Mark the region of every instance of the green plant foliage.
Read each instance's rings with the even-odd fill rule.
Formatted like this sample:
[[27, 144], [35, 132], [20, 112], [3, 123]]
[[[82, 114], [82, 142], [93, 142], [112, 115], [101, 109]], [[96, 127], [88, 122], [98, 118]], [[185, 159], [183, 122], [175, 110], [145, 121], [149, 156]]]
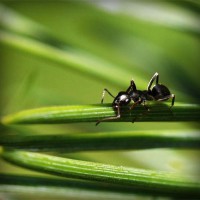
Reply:
[[[29, 110], [22, 111], [2, 118], [2, 124], [48, 124], [61, 123], [84, 122], [96, 122], [97, 120], [104, 119], [110, 117], [117, 115], [116, 114], [111, 105], [79, 105], [75, 106], [66, 106], [48, 107], [40, 108]], [[114, 121], [120, 121], [124, 122], [129, 121], [129, 122], [140, 121], [200, 121], [200, 106], [193, 104], [176, 104], [176, 107], [174, 107], [173, 112], [164, 104], [159, 104], [157, 105], [151, 106], [151, 111], [148, 112], [141, 106], [137, 108], [132, 111], [129, 110], [129, 107], [125, 108], [124, 106], [121, 110], [122, 117], [118, 120], [111, 120]]]
[[155, 132], [151, 131], [135, 131], [129, 132], [114, 132], [92, 133], [70, 134], [66, 135], [62, 134], [50, 135], [36, 135], [30, 134], [26, 135], [20, 134], [5, 134], [1, 136], [0, 140], [0, 144], [5, 147], [10, 148], [17, 149], [24, 149], [38, 151], [59, 151], [63, 152], [88, 151], [111, 150], [149, 149], [152, 148], [186, 148], [190, 149], [200, 148], [200, 137], [197, 131], [189, 131], [185, 133], [174, 131], [170, 133], [166, 131], [159, 131]]
[[53, 174], [64, 177], [75, 178], [79, 178], [85, 180], [90, 180], [109, 183], [129, 186], [133, 186], [131, 188], [142, 193], [147, 193], [154, 194], [154, 192], [161, 195], [169, 195], [183, 197], [199, 197], [200, 193], [200, 182], [196, 182], [194, 178], [186, 177], [180, 177], [175, 174], [164, 173], [138, 169], [121, 167], [96, 163], [63, 158], [37, 153], [26, 152], [20, 151], [6, 151], [1, 154], [3, 158], [20, 166], [24, 166], [28, 168], [33, 169], [47, 173]]

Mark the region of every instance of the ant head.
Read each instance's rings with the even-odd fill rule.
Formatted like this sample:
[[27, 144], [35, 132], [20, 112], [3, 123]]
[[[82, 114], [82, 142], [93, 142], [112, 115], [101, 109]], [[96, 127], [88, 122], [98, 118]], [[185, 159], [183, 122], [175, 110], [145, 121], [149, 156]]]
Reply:
[[115, 98], [113, 102], [113, 105], [120, 105], [120, 106], [124, 105], [128, 105], [129, 104], [131, 100], [129, 96], [126, 92], [119, 92], [117, 96]]

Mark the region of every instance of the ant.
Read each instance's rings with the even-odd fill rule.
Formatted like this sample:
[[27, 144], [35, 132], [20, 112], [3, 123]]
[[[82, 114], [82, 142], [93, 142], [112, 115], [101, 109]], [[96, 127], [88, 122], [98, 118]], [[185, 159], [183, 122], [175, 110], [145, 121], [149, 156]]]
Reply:
[[[147, 111], [149, 111], [148, 107], [145, 104], [146, 101], [164, 101], [169, 99], [172, 98], [172, 100], [170, 110], [174, 104], [175, 100], [175, 95], [171, 93], [167, 87], [163, 85], [158, 83], [159, 81], [159, 74], [156, 72], [152, 77], [147, 87], [147, 90], [137, 90], [136, 86], [133, 80], [131, 80], [130, 85], [126, 91], [120, 91], [116, 97], [111, 94], [106, 88], [103, 91], [101, 103], [103, 103], [104, 97], [106, 92], [111, 96], [114, 98], [112, 105], [113, 109], [117, 110], [117, 115], [112, 117], [105, 118], [97, 121], [96, 125], [103, 121], [118, 119], [121, 117], [121, 112], [120, 108], [123, 106], [128, 105], [131, 101], [135, 102], [128, 108], [131, 110], [135, 108], [138, 104], [143, 104]], [[151, 88], [154, 81], [157, 83], [153, 86], [152, 90]]]

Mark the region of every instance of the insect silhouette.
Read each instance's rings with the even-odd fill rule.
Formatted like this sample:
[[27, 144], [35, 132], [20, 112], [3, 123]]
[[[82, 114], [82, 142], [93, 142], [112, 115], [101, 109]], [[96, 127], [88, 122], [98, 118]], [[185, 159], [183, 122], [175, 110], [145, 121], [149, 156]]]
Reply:
[[[113, 109], [117, 112], [116, 116], [105, 118], [97, 121], [96, 124], [97, 126], [101, 121], [106, 121], [118, 119], [121, 117], [121, 107], [128, 105], [133, 100], [133, 104], [128, 108], [131, 110], [135, 108], [138, 104], [143, 104], [143, 105], [148, 112], [150, 110], [149, 109], [145, 104], [146, 101], [165, 101], [171, 98], [172, 100], [170, 110], [174, 104], [175, 100], [175, 95], [170, 92], [168, 88], [164, 85], [159, 83], [159, 74], [156, 72], [152, 77], [149, 82], [146, 90], [140, 91], [142, 90], [137, 90], [135, 83], [132, 79], [130, 82], [130, 85], [126, 91], [120, 91], [115, 98], [111, 93], [105, 88], [103, 91], [101, 103], [103, 103], [106, 91], [112, 98], [113, 96], [114, 99], [112, 105]], [[152, 88], [152, 85], [155, 80], [155, 84]]]

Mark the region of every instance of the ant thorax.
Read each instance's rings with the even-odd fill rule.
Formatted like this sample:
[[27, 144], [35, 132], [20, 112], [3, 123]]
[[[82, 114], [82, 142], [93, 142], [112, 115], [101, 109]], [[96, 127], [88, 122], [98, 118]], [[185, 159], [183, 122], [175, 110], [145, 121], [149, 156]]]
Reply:
[[129, 95], [132, 101], [133, 100], [134, 102], [138, 101], [141, 96], [142, 92], [143, 91], [136, 90], [138, 91], [132, 91]]
[[133, 92], [130, 94], [131, 101], [132, 99], [135, 103], [136, 102], [140, 100], [140, 102], [146, 101], [149, 100], [149, 101], [154, 100], [153, 96], [150, 94], [152, 93], [150, 93], [146, 90], [140, 91], [142, 90], [138, 90]]

